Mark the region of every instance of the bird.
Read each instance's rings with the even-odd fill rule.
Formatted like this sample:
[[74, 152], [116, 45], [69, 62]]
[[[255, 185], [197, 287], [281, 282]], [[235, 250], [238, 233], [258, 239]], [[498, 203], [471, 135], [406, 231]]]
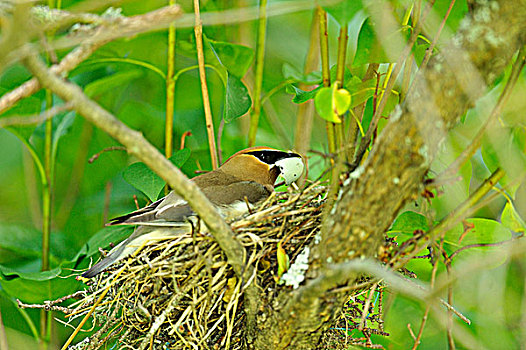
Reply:
[[[219, 212], [225, 220], [231, 220], [242, 215], [269, 197], [273, 191], [280, 176], [288, 186], [302, 175], [305, 167], [302, 155], [292, 151], [283, 151], [267, 147], [258, 146], [241, 150], [231, 156], [217, 169], [195, 177], [191, 179], [200, 189]], [[136, 225], [134, 232], [126, 239], [112, 249], [108, 255], [81, 275], [84, 280], [94, 277], [122, 259], [133, 253], [146, 242], [190, 231], [192, 227], [191, 220], [198, 217], [190, 205], [175, 192], [171, 191], [164, 197], [139, 210], [111, 219], [107, 226], [120, 225]]]

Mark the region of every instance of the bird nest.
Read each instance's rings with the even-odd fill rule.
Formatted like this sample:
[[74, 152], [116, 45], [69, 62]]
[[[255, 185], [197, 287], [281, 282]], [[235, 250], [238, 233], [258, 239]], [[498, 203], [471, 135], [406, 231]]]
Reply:
[[[148, 244], [132, 258], [91, 280], [87, 291], [70, 308], [69, 321], [92, 318], [93, 328], [100, 327], [94, 334], [69, 349], [97, 349], [103, 346], [116, 346], [121, 349], [239, 349], [244, 347], [243, 338], [244, 327], [243, 290], [251, 282], [237, 279], [222, 250], [211, 235], [193, 232]], [[237, 238], [246, 249], [249, 263], [257, 267], [258, 285], [266, 290], [276, 290], [289, 287], [282, 285], [278, 276], [278, 249], [284, 249], [292, 262], [320, 231], [323, 205], [327, 194], [327, 187], [315, 182], [302, 191], [276, 192], [254, 212], [230, 223]], [[332, 334], [331, 343], [336, 338], [342, 339], [338, 334]]]

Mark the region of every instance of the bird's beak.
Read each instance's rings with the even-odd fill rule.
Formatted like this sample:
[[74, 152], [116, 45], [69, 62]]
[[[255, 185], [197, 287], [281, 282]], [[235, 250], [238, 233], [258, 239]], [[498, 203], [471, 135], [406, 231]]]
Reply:
[[293, 182], [297, 180], [303, 173], [304, 169], [304, 165], [303, 160], [298, 154], [294, 153], [290, 153], [290, 157], [284, 158], [274, 163], [279, 168], [280, 172], [280, 176], [284, 179], [286, 184], [289, 185]]

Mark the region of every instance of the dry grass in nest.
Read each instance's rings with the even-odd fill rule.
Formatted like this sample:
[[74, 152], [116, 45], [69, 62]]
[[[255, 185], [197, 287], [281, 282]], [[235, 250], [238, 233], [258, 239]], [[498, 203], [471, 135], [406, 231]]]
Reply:
[[[239, 349], [243, 347], [244, 314], [242, 304], [242, 295], [244, 287], [253, 281], [241, 281], [236, 278], [221, 249], [209, 234], [189, 233], [146, 246], [133, 258], [94, 279], [85, 297], [71, 306], [75, 309], [70, 315], [69, 320], [81, 319], [93, 309], [94, 324], [103, 327], [87, 341], [76, 345], [76, 349], [95, 349], [117, 343], [119, 349], [203, 349]], [[308, 186], [303, 192], [283, 192], [274, 194], [256, 211], [230, 224], [249, 255], [248, 262], [257, 266], [258, 285], [266, 290], [273, 291], [287, 287], [278, 285], [276, 274], [278, 269], [276, 255], [279, 241], [292, 261], [320, 230], [321, 216], [327, 188], [317, 183]]]

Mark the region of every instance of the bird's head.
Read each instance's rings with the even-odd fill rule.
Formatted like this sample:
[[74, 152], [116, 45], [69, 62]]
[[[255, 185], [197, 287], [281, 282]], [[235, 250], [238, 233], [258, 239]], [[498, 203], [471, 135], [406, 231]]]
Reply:
[[224, 172], [247, 181], [254, 181], [266, 185], [274, 185], [280, 175], [285, 181], [287, 185], [295, 181], [302, 175], [305, 166], [301, 155], [294, 152], [288, 152], [266, 147], [252, 147], [240, 151], [231, 156], [220, 168]]

